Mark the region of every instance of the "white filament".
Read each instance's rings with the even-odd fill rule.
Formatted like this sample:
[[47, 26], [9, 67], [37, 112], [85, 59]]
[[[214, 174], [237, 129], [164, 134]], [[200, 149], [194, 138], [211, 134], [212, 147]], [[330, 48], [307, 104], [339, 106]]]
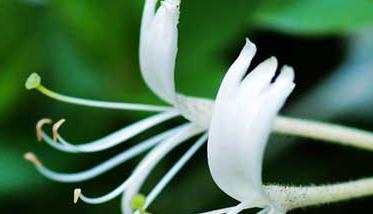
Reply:
[[39, 85], [36, 89], [42, 93], [43, 94], [49, 97], [63, 102], [72, 104], [92, 107], [112, 109], [123, 110], [145, 111], [156, 112], [161, 112], [170, 110], [173, 108], [162, 106], [131, 103], [114, 102], [100, 101], [94, 100], [74, 97], [63, 95], [50, 90], [41, 85]]
[[144, 208], [147, 208], [149, 206], [165, 187], [175, 176], [180, 170], [189, 160], [199, 149], [206, 142], [207, 138], [207, 133], [203, 135], [188, 149], [188, 150], [174, 165], [164, 176], [160, 181], [152, 190], [148, 195], [146, 198], [146, 202], [145, 203]]
[[185, 130], [178, 135], [171, 139], [161, 144], [151, 151], [138, 165], [135, 170], [131, 179], [131, 183], [123, 197], [122, 202], [122, 208], [124, 213], [133, 213], [129, 205], [129, 204], [132, 199], [134, 195], [138, 193], [138, 191], [152, 170], [155, 166], [164, 156], [181, 143], [190, 138], [204, 131], [202, 129], [191, 124], [188, 124], [185, 128]]
[[80, 193], [80, 199], [87, 203], [95, 204], [102, 203], [109, 201], [116, 197], [122, 193], [128, 188], [132, 186], [132, 184], [140, 175], [146, 178], [148, 175], [147, 170], [154, 167], [164, 155], [168, 153], [172, 148], [185, 140], [185, 137], [189, 137], [191, 130], [190, 125], [183, 125], [176, 133], [165, 140], [157, 146], [150, 152], [146, 156], [142, 161], [143, 164], [139, 164], [140, 168], [138, 166], [128, 179], [127, 179], [119, 186], [111, 192], [102, 196], [95, 198], [86, 197], [86, 196]]
[[130, 148], [125, 150], [117, 155], [90, 169], [81, 172], [73, 173], [62, 173], [56, 172], [47, 168], [43, 165], [37, 166], [37, 170], [46, 177], [52, 180], [60, 182], [68, 183], [75, 182], [79, 182], [88, 180], [98, 176], [123, 163], [140, 154], [144, 152], [157, 144], [161, 141], [169, 137], [177, 132], [181, 127], [177, 127], [170, 130], [157, 135], [150, 138]]
[[179, 114], [174, 111], [170, 112], [164, 112], [144, 119], [134, 123], [110, 134], [102, 138], [88, 143], [77, 145], [72, 144], [64, 139], [58, 134], [58, 141], [61, 144], [56, 144], [52, 139], [43, 132], [42, 133], [42, 137], [45, 142], [51, 146], [59, 150], [66, 152], [74, 153], [81, 152], [95, 152], [104, 150], [112, 147], [117, 145], [154, 126], [165, 121], [177, 116]]

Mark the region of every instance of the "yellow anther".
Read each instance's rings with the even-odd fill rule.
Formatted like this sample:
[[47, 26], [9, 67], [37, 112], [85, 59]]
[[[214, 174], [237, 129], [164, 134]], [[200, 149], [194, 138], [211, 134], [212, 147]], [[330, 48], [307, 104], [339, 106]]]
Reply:
[[42, 127], [46, 124], [51, 124], [52, 122], [52, 120], [48, 118], [44, 118], [40, 120], [39, 120], [36, 125], [36, 136], [38, 141], [41, 141], [42, 139]]
[[25, 160], [29, 161], [35, 165], [37, 167], [42, 166], [42, 164], [38, 159], [35, 154], [31, 152], [26, 152], [28, 153], [25, 153], [23, 157], [24, 157]]
[[57, 142], [58, 132], [58, 130], [63, 124], [66, 120], [64, 119], [60, 119], [60, 120], [56, 122], [53, 126], [52, 131], [52, 137], [54, 142]]
[[78, 201], [81, 193], [81, 189], [80, 188], [76, 188], [74, 191], [74, 196], [73, 201], [75, 205]]

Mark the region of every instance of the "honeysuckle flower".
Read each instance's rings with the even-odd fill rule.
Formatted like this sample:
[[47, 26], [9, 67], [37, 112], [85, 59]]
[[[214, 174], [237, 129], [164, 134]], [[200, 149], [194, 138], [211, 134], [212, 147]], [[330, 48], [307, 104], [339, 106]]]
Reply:
[[[42, 140], [55, 149], [70, 153], [89, 153], [102, 151], [118, 145], [149, 129], [178, 116], [182, 116], [189, 121], [151, 137], [101, 163], [96, 166], [81, 172], [71, 173], [63, 173], [54, 171], [48, 168], [31, 152], [25, 154], [24, 158], [32, 162], [38, 171], [46, 177], [56, 181], [67, 183], [80, 182], [92, 179], [123, 163], [151, 149], [138, 165], [130, 176], [111, 192], [100, 197], [86, 197], [80, 188], [74, 190], [74, 203], [80, 199], [88, 203], [96, 204], [108, 201], [122, 194], [122, 209], [124, 213], [143, 213], [176, 174], [206, 141], [208, 128], [212, 117], [213, 101], [208, 99], [186, 96], [175, 92], [174, 73], [177, 51], [177, 29], [180, 0], [163, 0], [159, 8], [155, 8], [159, 0], [145, 0], [140, 37], [140, 66], [142, 76], [149, 89], [170, 106], [160, 106], [134, 103], [112, 102], [100, 101], [66, 96], [50, 90], [42, 85], [40, 76], [35, 73], [30, 75], [25, 84], [27, 89], [35, 89], [47, 96], [60, 101], [73, 104], [108, 109], [155, 112], [158, 113], [148, 117], [116, 131], [99, 139], [87, 143], [75, 144], [68, 141], [58, 132], [59, 128], [66, 120], [62, 119], [53, 124], [51, 136], [42, 128], [52, 124], [52, 120], [47, 118], [40, 120], [36, 125], [36, 134], [38, 141]], [[279, 133], [307, 137], [340, 143], [357, 147], [373, 150], [373, 146], [368, 143], [373, 142], [371, 134], [359, 130], [355, 130], [343, 127], [278, 116], [275, 120], [273, 130]], [[143, 183], [162, 158], [166, 156], [171, 150], [183, 142], [197, 135], [201, 135], [198, 139], [153, 188], [145, 198], [138, 195]], [[269, 195], [281, 195], [280, 200], [297, 194], [281, 196], [283, 187], [273, 186]], [[246, 63], [244, 57], [239, 56], [239, 62], [235, 62], [232, 68], [239, 68]], [[257, 91], [250, 92], [249, 88], [241, 91], [242, 98], [244, 93], [249, 92], [248, 96], [262, 94]], [[289, 71], [285, 71], [273, 85], [279, 85], [280, 80], [288, 75]], [[274, 64], [274, 59], [270, 59], [269, 62], [264, 63], [262, 70], [267, 70], [266, 66]], [[260, 193], [259, 189], [255, 189], [260, 180], [256, 180], [251, 187]], [[224, 80], [223, 85], [229, 91], [227, 80]], [[141, 198], [140, 203], [132, 203], [137, 198]], [[219, 116], [215, 113], [214, 117], [219, 118], [214, 121], [220, 121]], [[267, 75], [257, 75], [259, 79]], [[276, 94], [274, 86], [271, 93]], [[248, 42], [247, 46], [254, 46]], [[245, 204], [239, 206], [246, 208]], [[272, 110], [273, 115], [277, 110]], [[238, 87], [238, 83], [232, 86]], [[267, 133], [271, 127], [267, 127]], [[266, 102], [262, 100], [262, 105]], [[258, 152], [257, 157], [261, 157]], [[294, 207], [293, 203], [289, 206]], [[227, 191], [224, 186], [223, 190]]]
[[292, 67], [284, 66], [276, 79], [271, 83], [277, 68], [277, 62], [276, 58], [272, 57], [260, 64], [245, 77], [245, 74], [256, 51], [255, 45], [248, 40], [247, 41], [239, 56], [230, 68], [225, 76], [221, 85], [216, 99], [209, 131], [208, 150], [208, 162], [211, 174], [216, 184], [227, 194], [242, 203], [236, 209], [232, 209], [229, 213], [237, 213], [241, 210], [246, 208], [271, 206], [269, 213], [280, 213], [275, 211], [276, 207], [271, 201], [263, 189], [261, 176], [263, 155], [267, 140], [272, 128], [274, 119], [288, 96], [292, 91], [295, 85], [293, 82], [294, 74]]

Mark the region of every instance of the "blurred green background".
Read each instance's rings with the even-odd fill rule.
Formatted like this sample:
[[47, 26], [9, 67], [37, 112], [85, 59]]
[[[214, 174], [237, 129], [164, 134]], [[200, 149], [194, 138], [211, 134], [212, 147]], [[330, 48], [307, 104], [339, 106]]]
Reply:
[[[56, 102], [35, 92], [24, 90], [24, 81], [30, 73], [37, 72], [42, 76], [44, 85], [61, 93], [95, 99], [162, 104], [147, 88], [140, 77], [138, 62], [138, 38], [143, 0], [22, 0], [0, 0], [0, 213], [120, 213], [120, 198], [102, 205], [72, 204], [72, 194], [74, 187], [80, 187], [89, 195], [100, 195], [112, 190], [127, 177], [140, 158], [133, 160], [91, 181], [77, 184], [59, 184], [48, 180], [38, 174], [31, 165], [22, 159], [23, 152], [34, 151], [47, 166], [58, 171], [73, 172], [85, 169], [95, 165], [139, 141], [145, 136], [136, 137], [129, 142], [107, 151], [94, 154], [65, 154], [49, 148], [46, 144], [37, 142], [34, 135], [34, 125], [39, 118], [68, 119], [61, 132], [75, 143], [83, 142], [100, 137], [146, 116], [141, 113], [93, 109]], [[295, 67], [297, 87], [283, 113], [288, 115], [336, 122], [373, 131], [373, 0], [269, 0], [265, 1], [243, 0], [222, 1], [206, 0], [183, 0], [181, 8], [179, 47], [176, 72], [176, 84], [179, 91], [188, 94], [209, 97], [214, 97], [224, 72], [234, 59], [247, 36], [258, 45], [258, 52], [254, 64], [272, 55], [277, 56], [281, 64], [289, 64]], [[373, 153], [302, 139], [274, 135], [268, 148], [264, 168], [264, 181], [272, 183], [295, 184], [319, 184], [350, 180], [362, 177], [373, 176]], [[209, 175], [204, 147], [178, 175], [148, 210], [153, 213], [182, 213], [203, 211], [235, 204], [233, 200], [223, 194], [214, 184]], [[292, 213], [354, 213], [373, 210], [373, 197], [319, 207], [293, 211]], [[169, 155], [151, 175], [142, 191], [146, 193], [192, 142], [188, 142]], [[154, 129], [150, 133], [159, 132], [183, 120], [179, 119]]]

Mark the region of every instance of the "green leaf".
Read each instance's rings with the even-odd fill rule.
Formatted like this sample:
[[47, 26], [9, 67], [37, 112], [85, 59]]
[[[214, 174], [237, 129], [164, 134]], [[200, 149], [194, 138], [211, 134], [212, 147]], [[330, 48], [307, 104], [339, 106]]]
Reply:
[[373, 22], [373, 1], [369, 0], [289, 0], [285, 1], [281, 0], [272, 0], [271, 2], [263, 1], [250, 19], [250, 23], [256, 25], [257, 27], [273, 29], [280, 31], [301, 34], [318, 34], [341, 33], [346, 33], [355, 31], [367, 27], [372, 26]]
[[[191, 0], [189, 1], [183, 1], [181, 7], [181, 12], [179, 29], [180, 33], [179, 38], [179, 49], [177, 61], [176, 76], [176, 84], [182, 93], [211, 97], [215, 95], [223, 75], [234, 59], [227, 57], [226, 50], [232, 48], [232, 40], [244, 30], [248, 28], [246, 22], [248, 14], [254, 10], [250, 9], [255, 5], [254, 1], [246, 0], [224, 1], [206, 0], [202, 1], [198, 0]], [[244, 45], [246, 34], [239, 38]]]

